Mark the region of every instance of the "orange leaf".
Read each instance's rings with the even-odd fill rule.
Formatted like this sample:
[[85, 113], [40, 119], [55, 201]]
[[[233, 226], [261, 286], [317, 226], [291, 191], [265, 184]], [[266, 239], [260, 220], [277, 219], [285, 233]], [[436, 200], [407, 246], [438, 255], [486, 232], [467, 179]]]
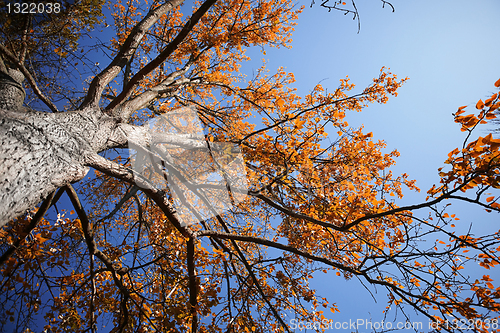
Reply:
[[494, 196], [493, 196], [486, 198], [487, 203], [488, 202], [491, 202], [494, 198]]
[[295, 122], [295, 126], [297, 129], [301, 129], [306, 121], [307, 120], [303, 120], [297, 119], [293, 122]]
[[485, 104], [486, 106], [490, 106], [495, 99], [497, 98], [498, 94], [496, 93], [492, 95], [489, 99], [485, 100]]
[[484, 104], [482, 100], [481, 99], [477, 102], [476, 107], [476, 109], [482, 109], [484, 106]]
[[496, 115], [492, 113], [487, 113], [485, 118], [488, 119], [495, 119], [496, 117]]
[[484, 144], [488, 144], [492, 139], [492, 135], [490, 132], [486, 137], [482, 138], [481, 142]]
[[498, 80], [494, 83], [495, 87], [500, 87], [500, 79]]
[[35, 237], [40, 243], [42, 243], [48, 240], [50, 238], [45, 238], [39, 234], [36, 234]]

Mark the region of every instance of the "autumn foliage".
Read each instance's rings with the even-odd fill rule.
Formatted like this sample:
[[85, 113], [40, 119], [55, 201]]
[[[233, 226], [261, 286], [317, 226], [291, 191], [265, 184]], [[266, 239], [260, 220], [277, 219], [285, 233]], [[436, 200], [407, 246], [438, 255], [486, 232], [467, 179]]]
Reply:
[[[196, 110], [205, 130], [205, 141], [239, 144], [243, 153], [249, 187], [247, 198], [219, 216], [182, 228], [173, 222], [156, 194], [172, 199], [168, 191], [143, 191], [123, 172], [132, 165], [123, 146], [102, 153], [110, 162], [110, 169], [96, 167], [93, 174], [74, 186], [63, 187], [46, 202], [1, 230], [1, 320], [4, 332], [15, 326], [19, 331], [30, 332], [43, 320], [45, 332], [289, 332], [289, 316], [307, 320], [330, 318], [343, 309], [309, 286], [314, 274], [322, 272], [347, 279], [357, 277], [366, 284], [386, 288], [388, 305], [404, 309], [411, 308], [439, 324], [450, 318], [473, 320], [478, 332], [495, 332], [489, 324], [498, 319], [500, 291], [493, 271], [499, 263], [500, 240], [499, 233], [481, 236], [454, 233], [453, 228], [459, 218], [446, 210], [445, 200], [473, 203], [496, 215], [500, 210], [499, 141], [491, 133], [473, 140], [480, 126], [487, 127], [498, 114], [500, 99], [499, 92], [476, 104], [476, 112], [464, 116], [467, 107], [461, 107], [453, 116], [467, 136], [462, 147], [452, 150], [440, 171], [441, 183], [429, 190], [427, 202], [399, 207], [397, 201], [406, 189], [420, 191], [408, 175], [394, 176], [390, 170], [399, 152], [386, 152], [384, 141], [374, 141], [372, 133], [350, 127], [346, 120], [349, 112], [359, 112], [371, 103], [385, 103], [405, 81], [383, 67], [370, 85], [357, 93], [349, 78], [342, 78], [334, 90], [317, 85], [304, 97], [296, 93], [293, 74], [282, 68], [271, 74], [263, 65], [251, 78], [239, 73], [248, 47], [289, 47], [295, 22], [302, 9], [287, 1], [218, 0], [194, 3], [191, 18], [204, 6], [209, 6], [193, 27], [189, 25], [187, 5], [173, 7], [151, 26], [121, 72], [103, 91], [100, 105], [107, 114], [122, 117], [131, 125], [141, 125], [153, 118], [188, 106]], [[110, 3], [116, 35], [108, 44], [112, 56], [121, 56], [138, 26], [160, 3], [130, 0]], [[461, 272], [470, 267], [485, 271], [475, 282]], [[71, 96], [67, 103], [89, 105], [88, 97]], [[55, 56], [66, 57], [63, 43], [52, 51]], [[68, 40], [70, 50], [79, 47]], [[48, 97], [48, 87], [41, 87]], [[423, 245], [421, 238], [431, 240]]]

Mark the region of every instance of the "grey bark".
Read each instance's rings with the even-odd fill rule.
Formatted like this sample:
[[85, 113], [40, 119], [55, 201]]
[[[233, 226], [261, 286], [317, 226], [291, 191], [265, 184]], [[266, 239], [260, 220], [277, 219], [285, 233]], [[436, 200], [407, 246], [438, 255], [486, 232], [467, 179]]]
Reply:
[[91, 165], [97, 153], [115, 147], [125, 147], [129, 142], [146, 147], [154, 141], [174, 143], [184, 147], [198, 148], [202, 142], [199, 138], [183, 135], [164, 135], [158, 138], [152, 138], [148, 126], [135, 126], [120, 122], [122, 117], [111, 117], [95, 107], [89, 107], [85, 109], [58, 113], [37, 112], [22, 106], [25, 95], [22, 85], [22, 73], [12, 70], [0, 85], [0, 227], [34, 207], [56, 189], [82, 179], [88, 172], [87, 165]]
[[[168, 0], [151, 10], [132, 30], [118, 53], [108, 67], [95, 77], [91, 83], [85, 99], [77, 110], [69, 112], [58, 112], [56, 107], [38, 88], [34, 79], [17, 57], [0, 43], [0, 227], [35, 206], [57, 188], [82, 179], [88, 171], [87, 165], [92, 165], [98, 152], [118, 146], [124, 147], [129, 141], [148, 147], [152, 139], [145, 127], [132, 126], [125, 124], [131, 112], [187, 82], [182, 76], [189, 67], [188, 63], [184, 69], [173, 73], [162, 83], [142, 94], [121, 103], [105, 113], [98, 107], [101, 95], [108, 83], [112, 81], [130, 60], [145, 34], [160, 17], [181, 4], [184, 0]], [[171, 43], [161, 53], [170, 54], [187, 35], [194, 25], [215, 2], [215, 0], [206, 0]], [[55, 113], [35, 112], [23, 106], [25, 94], [22, 84], [24, 75], [36, 95]], [[2, 60], [2, 55], [21, 71], [7, 69]], [[170, 140], [182, 141], [182, 145], [193, 145], [192, 139], [177, 137]], [[151, 62], [149, 67], [151, 72], [158, 64]], [[141, 70], [141, 75], [148, 74]]]
[[0, 109], [8, 109], [13, 110], [24, 111], [22, 105], [25, 98], [25, 92], [22, 83], [24, 76], [18, 70], [9, 69], [7, 73], [0, 71]]
[[3, 76], [0, 85], [0, 225], [3, 225], [13, 218], [32, 208], [57, 188], [82, 179], [88, 171], [85, 162], [86, 156], [123, 143], [125, 139], [118, 134], [119, 125], [117, 121], [97, 110], [91, 109], [58, 113], [34, 112], [22, 106], [25, 94], [21, 84], [23, 75], [17, 71], [9, 70], [10, 77]]

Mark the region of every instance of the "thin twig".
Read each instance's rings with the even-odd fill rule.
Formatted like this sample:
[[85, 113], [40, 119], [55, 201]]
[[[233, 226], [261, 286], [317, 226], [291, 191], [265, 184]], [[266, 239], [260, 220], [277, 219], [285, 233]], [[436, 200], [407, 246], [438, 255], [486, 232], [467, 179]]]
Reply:
[[16, 65], [18, 69], [22, 72], [24, 76], [27, 80], [35, 94], [54, 112], [59, 112], [57, 108], [54, 103], [47, 98], [38, 87], [35, 80], [31, 74], [21, 62], [2, 44], [0, 44], [0, 50], [12, 63]]

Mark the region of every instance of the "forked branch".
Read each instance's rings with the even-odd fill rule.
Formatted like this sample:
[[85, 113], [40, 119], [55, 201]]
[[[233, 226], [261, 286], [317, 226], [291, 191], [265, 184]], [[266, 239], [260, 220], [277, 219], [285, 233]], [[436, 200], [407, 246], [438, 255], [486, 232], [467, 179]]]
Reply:
[[217, 0], [206, 0], [187, 21], [181, 30], [171, 43], [168, 44], [157, 57], [145, 66], [130, 79], [125, 89], [106, 107], [106, 111], [117, 116], [121, 116], [117, 110], [117, 107], [125, 101], [129, 97], [130, 97], [136, 85], [150, 73], [164, 62], [177, 48], [182, 41], [186, 38], [193, 28], [208, 10], [215, 4]]
[[87, 94], [79, 109], [84, 109], [90, 107], [97, 107], [102, 93], [107, 85], [111, 82], [128, 63], [140, 44], [142, 39], [151, 26], [159, 20], [162, 16], [181, 4], [185, 0], [170, 0], [152, 10], [150, 10], [143, 20], [134, 27], [122, 46], [120, 50], [108, 67], [105, 69], [94, 78], [91, 83]]

